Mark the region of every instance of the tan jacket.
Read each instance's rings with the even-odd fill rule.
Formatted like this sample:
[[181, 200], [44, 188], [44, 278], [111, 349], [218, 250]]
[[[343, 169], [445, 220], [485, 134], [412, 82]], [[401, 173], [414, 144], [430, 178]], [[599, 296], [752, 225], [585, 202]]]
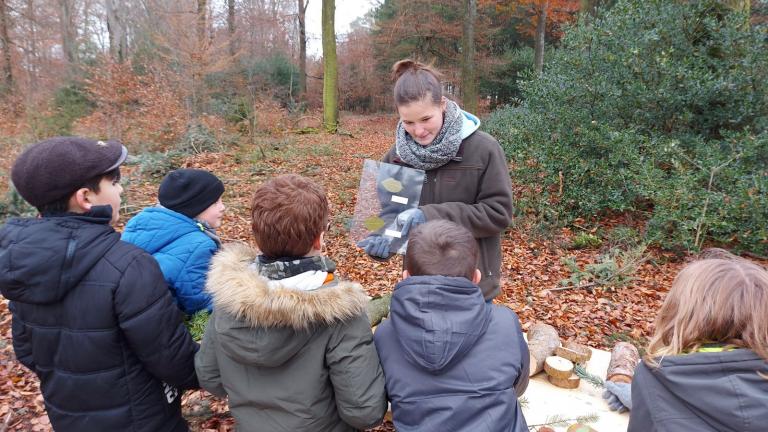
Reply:
[[229, 397], [229, 406], [237, 422], [237, 431], [311, 431], [344, 432], [372, 427], [382, 421], [387, 407], [383, 376], [366, 313], [367, 297], [359, 284], [348, 282], [332, 283], [311, 291], [267, 286], [268, 281], [249, 266], [257, 256], [257, 251], [243, 245], [228, 245], [213, 258], [206, 286], [213, 296], [214, 310], [195, 361], [198, 378], [202, 387], [215, 395]]
[[[477, 131], [463, 140], [456, 158], [443, 166], [426, 172], [425, 184], [422, 190], [419, 206], [428, 221], [435, 219], [447, 219], [459, 224], [470, 230], [479, 243], [480, 253], [478, 266], [483, 276], [479, 284], [486, 300], [492, 299], [500, 293], [501, 249], [501, 234], [511, 222], [513, 210], [512, 186], [504, 153], [497, 140], [485, 132]], [[384, 162], [408, 166], [399, 159], [393, 146], [383, 159]]]

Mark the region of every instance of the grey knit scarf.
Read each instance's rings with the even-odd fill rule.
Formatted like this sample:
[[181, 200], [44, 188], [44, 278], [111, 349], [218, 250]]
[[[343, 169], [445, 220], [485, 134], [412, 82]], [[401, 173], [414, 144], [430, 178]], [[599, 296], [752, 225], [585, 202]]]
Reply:
[[463, 116], [460, 109], [456, 103], [449, 100], [444, 113], [443, 125], [432, 143], [427, 146], [422, 146], [407, 133], [401, 121], [397, 124], [396, 139], [396, 151], [402, 161], [418, 169], [429, 170], [445, 165], [455, 157], [462, 141], [461, 133], [463, 121]]

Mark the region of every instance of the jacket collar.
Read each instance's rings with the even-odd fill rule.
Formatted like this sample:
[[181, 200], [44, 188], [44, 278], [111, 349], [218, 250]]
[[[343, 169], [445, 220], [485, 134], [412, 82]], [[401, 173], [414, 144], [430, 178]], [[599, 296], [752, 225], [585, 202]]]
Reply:
[[251, 265], [259, 252], [245, 244], [227, 244], [212, 260], [210, 271], [207, 278], [206, 288], [212, 295], [214, 303], [214, 310], [221, 310], [245, 320], [254, 327], [291, 327], [300, 331], [315, 325], [330, 325], [347, 320], [365, 313], [368, 297], [359, 284], [345, 281], [327, 285], [319, 289], [308, 291], [302, 291], [284, 286], [278, 281], [271, 281], [262, 276]]

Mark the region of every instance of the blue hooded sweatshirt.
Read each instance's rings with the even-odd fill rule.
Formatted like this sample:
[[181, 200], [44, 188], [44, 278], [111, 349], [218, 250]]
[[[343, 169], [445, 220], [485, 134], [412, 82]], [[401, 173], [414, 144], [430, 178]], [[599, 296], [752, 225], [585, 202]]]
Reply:
[[206, 276], [212, 256], [219, 250], [219, 243], [206, 233], [207, 229], [203, 224], [177, 212], [159, 206], [145, 209], [128, 222], [122, 235], [122, 240], [134, 244], [152, 255], [157, 261], [174, 298], [181, 310], [190, 315], [202, 310], [212, 311], [211, 295], [205, 291]]
[[391, 401], [395, 427], [399, 432], [418, 431], [494, 431], [529, 431], [516, 397], [524, 392], [528, 385], [529, 355], [517, 315], [511, 309], [486, 303], [478, 286], [464, 277], [412, 276], [397, 284], [391, 302], [390, 319], [386, 320], [377, 328], [374, 339], [385, 375], [387, 392]]

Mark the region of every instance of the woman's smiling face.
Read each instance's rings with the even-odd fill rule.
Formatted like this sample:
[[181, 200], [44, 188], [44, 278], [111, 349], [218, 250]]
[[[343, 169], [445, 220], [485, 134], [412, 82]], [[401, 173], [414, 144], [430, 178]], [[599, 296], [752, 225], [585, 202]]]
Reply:
[[431, 95], [427, 95], [420, 100], [403, 105], [397, 107], [399, 116], [405, 130], [417, 143], [423, 146], [429, 146], [438, 134], [443, 124], [443, 115], [446, 105], [446, 98], [442, 99], [441, 103], [436, 104], [432, 101]]

